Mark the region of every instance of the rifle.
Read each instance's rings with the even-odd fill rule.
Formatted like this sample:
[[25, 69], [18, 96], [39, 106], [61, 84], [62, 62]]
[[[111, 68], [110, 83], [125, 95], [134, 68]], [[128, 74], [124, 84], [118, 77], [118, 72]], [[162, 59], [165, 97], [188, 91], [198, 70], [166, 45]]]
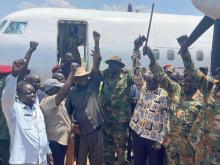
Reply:
[[[147, 35], [145, 45], [144, 47], [147, 47], [150, 33], [152, 21], [154, 11], [154, 7], [155, 5], [153, 2], [151, 11], [150, 22], [149, 23]], [[144, 54], [142, 55], [147, 55], [145, 54]]]

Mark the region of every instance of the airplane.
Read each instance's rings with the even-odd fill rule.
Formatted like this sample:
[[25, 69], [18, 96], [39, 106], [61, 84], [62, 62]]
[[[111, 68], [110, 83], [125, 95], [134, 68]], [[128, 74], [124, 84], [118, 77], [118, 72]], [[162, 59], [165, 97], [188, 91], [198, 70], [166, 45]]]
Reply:
[[[141, 34], [146, 35], [150, 17], [150, 13], [119, 12], [75, 9], [53, 8], [34, 8], [18, 11], [10, 14], [1, 19], [0, 26], [0, 64], [11, 64], [13, 60], [23, 57], [29, 46], [29, 41], [35, 41], [39, 42], [39, 46], [33, 55], [29, 66], [31, 73], [38, 74], [43, 80], [51, 76], [51, 68], [56, 64], [60, 62], [65, 52], [62, 49], [64, 40], [68, 37], [68, 31], [70, 26], [77, 26], [79, 30], [80, 35], [85, 36], [85, 43], [78, 47], [82, 58], [85, 65], [91, 69], [91, 59], [90, 52], [94, 46], [92, 35], [92, 31], [95, 30], [101, 34], [101, 39], [100, 46], [103, 59], [101, 66], [102, 70], [108, 66], [103, 62], [112, 55], [119, 55], [125, 63], [127, 68], [131, 69], [131, 56], [134, 48], [133, 41]], [[198, 24], [202, 17], [198, 16], [182, 15], [155, 13], [153, 17], [152, 25], [150, 34], [148, 44], [153, 50], [155, 56], [161, 65], [171, 64], [176, 68], [183, 68], [183, 64], [181, 58], [177, 55], [179, 48], [176, 38], [183, 34], [188, 34]], [[210, 61], [212, 38], [212, 29], [210, 29], [195, 43], [189, 48], [192, 54], [197, 67], [204, 66], [210, 66]], [[144, 67], [148, 67], [149, 61], [146, 57], [142, 57], [141, 62]]]
[[211, 73], [214, 77], [217, 73], [218, 74], [216, 70], [219, 66], [220, 68], [220, 33], [220, 1], [218, 0], [192, 0], [193, 5], [198, 9], [206, 15], [203, 18], [190, 35], [186, 43], [185, 42], [185, 47], [189, 47], [213, 25], [214, 25], [213, 38], [212, 44], [211, 59]]

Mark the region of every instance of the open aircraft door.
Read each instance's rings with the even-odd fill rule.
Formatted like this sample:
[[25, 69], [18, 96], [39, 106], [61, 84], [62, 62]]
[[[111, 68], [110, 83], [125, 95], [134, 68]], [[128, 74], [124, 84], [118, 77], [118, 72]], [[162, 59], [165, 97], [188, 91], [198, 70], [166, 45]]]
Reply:
[[[66, 53], [70, 51], [74, 56], [75, 53], [79, 53], [81, 58], [82, 63], [88, 70], [89, 64], [89, 60], [88, 49], [89, 51], [88, 42], [88, 24], [86, 21], [66, 20], [59, 20], [58, 23], [58, 27], [57, 50], [57, 54], [58, 62], [61, 63], [64, 59], [65, 52]], [[75, 49], [77, 48], [78, 50]]]

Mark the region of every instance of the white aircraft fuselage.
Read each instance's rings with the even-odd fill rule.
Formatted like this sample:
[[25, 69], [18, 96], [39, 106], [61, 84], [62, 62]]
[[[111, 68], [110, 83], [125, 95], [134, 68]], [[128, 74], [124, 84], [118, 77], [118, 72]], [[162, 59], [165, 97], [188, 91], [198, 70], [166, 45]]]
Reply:
[[[86, 47], [85, 51], [88, 58], [94, 44], [92, 34], [93, 30], [98, 31], [101, 35], [101, 39], [100, 46], [103, 59], [101, 69], [103, 69], [107, 67], [104, 62], [107, 59], [112, 55], [116, 55], [121, 56], [123, 61], [128, 69], [131, 68], [131, 57], [133, 50], [133, 41], [139, 34], [146, 35], [150, 17], [150, 13], [138, 13], [116, 12], [108, 11], [86, 10], [73, 9], [53, 8], [38, 8], [34, 9], [29, 9], [20, 11], [10, 14], [2, 19], [3, 22], [5, 19], [5, 24], [0, 31], [0, 64], [11, 64], [13, 60], [23, 57], [28, 49], [30, 40], [39, 42], [39, 46], [33, 55], [29, 67], [32, 72], [40, 75], [43, 80], [51, 76], [51, 68], [58, 63], [58, 23], [61, 21], [82, 21], [87, 23]], [[179, 48], [176, 38], [184, 34], [190, 34], [192, 30], [198, 24], [202, 17], [198, 16], [176, 15], [154, 13], [151, 31], [148, 45], [159, 52], [159, 58], [158, 60], [161, 65], [167, 64], [171, 64], [178, 68], [184, 67], [181, 58], [177, 55]], [[210, 66], [210, 62], [212, 38], [212, 30], [208, 30], [195, 44], [191, 46], [190, 50], [197, 67], [202, 66]], [[12, 22], [26, 22], [26, 27], [20, 27], [23, 32], [22, 34], [11, 34], [7, 30]], [[142, 57], [141, 62], [143, 66], [147, 67], [149, 63], [148, 57]], [[168, 52], [174, 52], [174, 60], [168, 60]], [[203, 60], [198, 60], [197, 57], [198, 52], [202, 52], [204, 56]], [[91, 69], [91, 60], [87, 60]]]

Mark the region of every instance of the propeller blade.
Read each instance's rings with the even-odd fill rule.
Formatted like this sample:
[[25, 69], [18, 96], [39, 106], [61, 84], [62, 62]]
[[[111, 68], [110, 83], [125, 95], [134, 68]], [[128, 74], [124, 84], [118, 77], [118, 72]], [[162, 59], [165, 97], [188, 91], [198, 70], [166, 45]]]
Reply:
[[201, 35], [205, 32], [214, 24], [215, 20], [207, 16], [204, 16], [203, 18], [192, 33], [191, 34], [189, 37], [189, 39], [187, 41], [186, 46], [188, 47], [192, 45]]

